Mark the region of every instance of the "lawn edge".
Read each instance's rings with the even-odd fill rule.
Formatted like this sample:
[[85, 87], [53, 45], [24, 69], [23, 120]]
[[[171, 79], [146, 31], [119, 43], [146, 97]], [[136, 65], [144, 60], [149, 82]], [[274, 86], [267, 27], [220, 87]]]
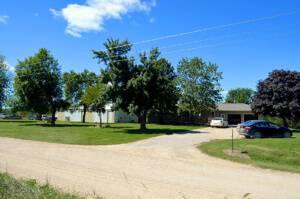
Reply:
[[[283, 169], [277, 168], [273, 168], [266, 166], [261, 165], [253, 163], [250, 163], [246, 162], [231, 158], [228, 156], [224, 157], [216, 155], [214, 155], [210, 153], [203, 149], [203, 145], [207, 144], [214, 141], [230, 141], [230, 139], [215, 139], [211, 140], [208, 140], [210, 141], [199, 143], [201, 144], [196, 145], [196, 148], [201, 152], [211, 157], [219, 159], [230, 162], [236, 163], [242, 165], [246, 165], [251, 166], [255, 168], [260, 169], [272, 171], [281, 172], [292, 174], [300, 174], [300, 172]], [[238, 139], [233, 139], [236, 140], [240, 140], [243, 138], [236, 138]]]

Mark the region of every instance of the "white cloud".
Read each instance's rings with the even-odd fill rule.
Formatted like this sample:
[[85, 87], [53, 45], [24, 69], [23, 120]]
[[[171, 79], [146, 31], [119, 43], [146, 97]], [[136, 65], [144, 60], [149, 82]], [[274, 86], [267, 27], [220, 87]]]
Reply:
[[139, 11], [145, 12], [149, 12], [156, 4], [156, 0], [145, 1], [143, 0], [87, 0], [84, 5], [76, 4], [70, 4], [68, 5], [60, 11], [54, 9], [50, 9], [50, 11], [55, 17], [60, 16], [66, 20], [68, 24], [65, 32], [75, 37], [81, 37], [81, 33], [85, 32], [94, 31], [100, 31], [104, 29], [104, 25], [106, 20], [113, 19], [122, 19], [122, 17], [130, 12]]
[[61, 12], [51, 8], [48, 10], [51, 12], [54, 17], [58, 17], [61, 16]]
[[5, 24], [7, 24], [7, 20], [9, 19], [9, 16], [5, 15], [1, 16], [0, 17], [0, 23]]

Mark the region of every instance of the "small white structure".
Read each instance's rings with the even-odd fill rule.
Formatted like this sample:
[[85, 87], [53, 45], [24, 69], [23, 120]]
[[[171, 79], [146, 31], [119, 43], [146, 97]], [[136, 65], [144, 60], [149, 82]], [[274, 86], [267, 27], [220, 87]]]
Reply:
[[[110, 103], [105, 106], [105, 112], [101, 114], [102, 122], [105, 123], [122, 123], [137, 122], [138, 120], [137, 116], [125, 113], [125, 112], [120, 110], [116, 111], [112, 111], [112, 104]], [[56, 115], [58, 121], [79, 122], [81, 122], [83, 118], [84, 113], [83, 112], [83, 107], [80, 107], [76, 109], [69, 109], [68, 111], [62, 112], [58, 112]], [[96, 123], [100, 122], [100, 118], [98, 113], [96, 112], [91, 112], [87, 111], [86, 114], [86, 122]]]

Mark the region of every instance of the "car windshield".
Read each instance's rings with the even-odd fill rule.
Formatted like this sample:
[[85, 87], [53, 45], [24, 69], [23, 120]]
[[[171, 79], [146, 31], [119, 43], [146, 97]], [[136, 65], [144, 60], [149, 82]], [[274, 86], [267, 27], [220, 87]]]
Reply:
[[270, 127], [275, 128], [279, 128], [279, 126], [273, 123], [269, 123]]
[[221, 117], [216, 117], [211, 120], [223, 120], [223, 118]]

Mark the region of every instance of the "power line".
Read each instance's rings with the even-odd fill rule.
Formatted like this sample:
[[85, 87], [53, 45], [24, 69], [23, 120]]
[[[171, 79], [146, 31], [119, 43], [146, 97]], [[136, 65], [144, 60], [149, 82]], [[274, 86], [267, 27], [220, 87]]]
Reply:
[[[295, 15], [300, 13], [300, 9], [295, 11], [282, 13], [270, 16], [263, 17], [252, 19], [242, 21], [226, 24], [214, 26], [203, 28], [197, 29], [193, 31], [185, 32], [174, 34], [172, 34], [164, 36], [146, 40], [135, 42], [131, 44], [134, 45], [139, 45], [153, 42], [158, 41], [174, 38], [180, 37], [188, 35], [197, 33], [210, 31], [213, 30], [222, 29], [235, 26], [249, 24], [258, 22], [263, 21], [270, 20], [278, 18], [285, 16]], [[109, 48], [110, 50], [113, 49], [129, 46], [127, 45], [122, 45], [120, 46]]]
[[[198, 50], [198, 49], [215, 47], [220, 46], [227, 44], [229, 43], [227, 42], [224, 42], [220, 43], [209, 45], [200, 46], [191, 48], [187, 48], [175, 50], [164, 52], [161, 54], [170, 54], [182, 52]], [[206, 38], [208, 39], [199, 40], [188, 42], [179, 43], [171, 45], [160, 47], [158, 48], [161, 49], [166, 49], [171, 48], [188, 45], [198, 43], [205, 41], [213, 40], [215, 38]], [[108, 57], [111, 61], [111, 62], [115, 63], [123, 61], [130, 61], [135, 58], [133, 57], [132, 57], [128, 59], [113, 60], [112, 58], [116, 57], [118, 56], [108, 56]], [[216, 38], [224, 38], [231, 37], [236, 35], [237, 36], [241, 34], [229, 34], [224, 36], [218, 37]], [[47, 72], [39, 72], [41, 73], [36, 73], [32, 75], [21, 75], [18, 77], [31, 76], [39, 74], [44, 74]], [[35, 62], [29, 64], [31, 65], [41, 64], [46, 61], [41, 61], [39, 62]], [[250, 33], [256, 32], [254, 31], [248, 31], [250, 32], [246, 32], [246, 34], [251, 36]], [[148, 49], [146, 50], [150, 50], [152, 49]], [[135, 52], [137, 53], [136, 49]], [[300, 11], [299, 12], [300, 14]]]
[[[155, 38], [153, 39], [136, 42], [135, 42], [131, 45], [136, 45], [144, 43], [150, 43], [150, 41], [154, 41], [163, 40], [169, 38], [177, 37], [185, 35], [192, 34], [198, 32], [202, 32], [210, 30], [222, 28], [239, 25], [252, 23], [265, 20], [278, 18], [279, 17], [293, 15], [300, 13], [300, 10], [299, 10], [291, 12], [283, 13], [267, 17], [265, 17], [249, 20], [239, 22], [223, 25], [210, 27], [189, 32], [182, 33]], [[167, 46], [159, 47], [159, 49], [164, 49], [181, 46], [197, 43], [204, 41], [212, 40], [212, 38], [207, 38], [209, 39], [198, 40], [189, 42], [179, 43]], [[236, 35], [240, 35], [238, 34], [231, 34], [227, 35], [219, 37], [217, 38], [224, 38]], [[43, 61], [39, 62], [34, 62], [29, 65], [41, 64]], [[122, 47], [122, 44], [121, 46], [110, 48], [108, 49], [113, 49], [117, 48]], [[110, 56], [110, 58], [113, 58], [118, 56]], [[128, 45], [123, 45], [123, 46], [127, 46]], [[146, 50], [150, 50], [152, 49], [148, 49]], [[251, 32], [246, 32], [249, 33]]]
[[[174, 50], [161, 53], [163, 54], [171, 54], [183, 52], [187, 52], [196, 50], [200, 49], [216, 47], [225, 45], [230, 43], [234, 43], [238, 41], [242, 41], [249, 40], [249, 38], [247, 38], [245, 39], [232, 41], [230, 42], [222, 42], [214, 44], [208, 45], [203, 45], [195, 47], [189, 48], [179, 48], [178, 50]], [[116, 63], [124, 61], [131, 61], [134, 59], [133, 57], [124, 59], [114, 60], [113, 60], [111, 56], [108, 56], [108, 57], [113, 65]], [[39, 72], [41, 73], [37, 73], [30, 75], [21, 75], [18, 77], [23, 77], [36, 75], [40, 74], [44, 74], [47, 72]], [[199, 41], [195, 41], [191, 42], [187, 42], [179, 44], [176, 44], [172, 46], [178, 45], [177, 46], [183, 45], [189, 43], [196, 43]], [[44, 62], [42, 61], [40, 62], [31, 63], [30, 65], [40, 64]], [[251, 36], [249, 33], [247, 34], [250, 36]]]

